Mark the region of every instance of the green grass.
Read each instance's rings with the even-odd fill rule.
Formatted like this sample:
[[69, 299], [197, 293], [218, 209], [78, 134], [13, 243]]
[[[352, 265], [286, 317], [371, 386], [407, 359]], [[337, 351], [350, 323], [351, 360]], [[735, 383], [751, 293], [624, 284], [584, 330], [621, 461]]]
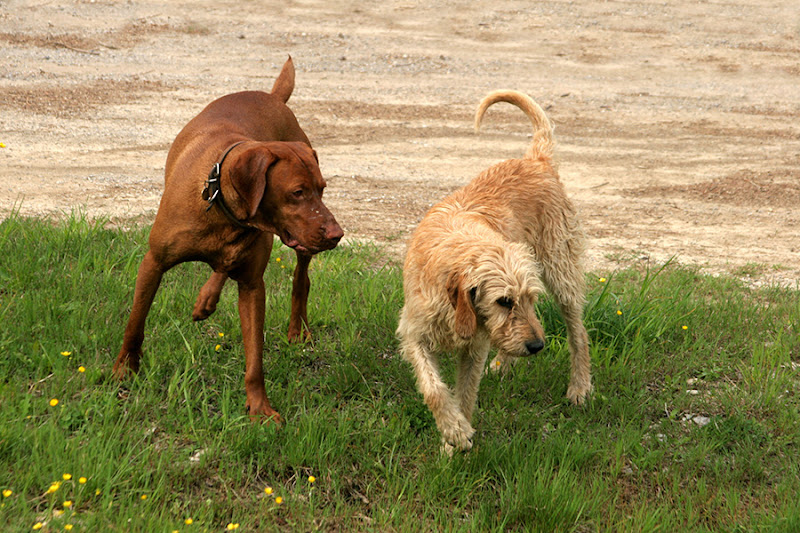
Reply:
[[[286, 343], [293, 251], [278, 246], [267, 270], [266, 375], [269, 398], [287, 422], [280, 428], [251, 424], [244, 415], [243, 357], [234, 283], [226, 287], [216, 313], [206, 322], [192, 323], [190, 308], [210, 269], [202, 264], [184, 264], [167, 273], [148, 320], [142, 372], [123, 387], [109, 376], [130, 306], [136, 271], [145, 250], [147, 230], [117, 231], [74, 215], [60, 223], [11, 217], [0, 224], [0, 488], [0, 520], [8, 531], [29, 531], [40, 521], [44, 531], [134, 531], [225, 531], [228, 523], [240, 523], [239, 531], [799, 531], [800, 523], [800, 299], [796, 291], [774, 288], [751, 290], [735, 279], [706, 277], [675, 264], [591, 275], [586, 322], [591, 335], [595, 393], [587, 405], [576, 409], [564, 402], [569, 368], [565, 329], [553, 305], [545, 299], [539, 309], [549, 340], [544, 354], [521, 362], [508, 376], [486, 376], [480, 389], [473, 451], [449, 459], [441, 455], [435, 423], [416, 390], [411, 370], [399, 357], [394, 332], [402, 297], [400, 270], [372, 246], [342, 246], [313, 260], [309, 313], [315, 340], [302, 346]], [[452, 364], [443, 365], [452, 380]]]

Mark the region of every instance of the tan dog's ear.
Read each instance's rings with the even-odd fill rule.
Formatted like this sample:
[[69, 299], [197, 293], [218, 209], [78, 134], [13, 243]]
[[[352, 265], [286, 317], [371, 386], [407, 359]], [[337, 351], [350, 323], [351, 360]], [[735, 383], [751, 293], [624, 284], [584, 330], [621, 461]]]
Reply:
[[447, 283], [446, 288], [450, 302], [455, 309], [455, 321], [454, 328], [456, 333], [463, 339], [470, 339], [475, 333], [477, 326], [477, 318], [470, 291], [466, 288], [462, 275], [458, 273], [452, 273], [449, 277]]
[[269, 167], [278, 159], [273, 153], [263, 148], [247, 150], [234, 160], [230, 168], [229, 175], [234, 188], [246, 206], [247, 212], [247, 218], [252, 218], [256, 213], [264, 195], [267, 184], [266, 176]]

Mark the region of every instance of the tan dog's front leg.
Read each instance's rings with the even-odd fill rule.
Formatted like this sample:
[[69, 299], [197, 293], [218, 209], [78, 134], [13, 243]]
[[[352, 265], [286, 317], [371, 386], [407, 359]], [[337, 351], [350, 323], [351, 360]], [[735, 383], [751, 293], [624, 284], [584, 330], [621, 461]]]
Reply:
[[480, 383], [490, 348], [489, 339], [477, 340], [466, 350], [461, 355], [458, 364], [456, 387], [456, 396], [459, 401], [462, 412], [467, 421], [471, 423]]
[[281, 417], [271, 406], [266, 394], [264, 378], [262, 357], [264, 340], [263, 331], [265, 316], [265, 290], [263, 277], [258, 276], [248, 282], [239, 281], [239, 299], [238, 303], [246, 360], [245, 378], [246, 402], [246, 408], [252, 420], [256, 421], [262, 417], [268, 421], [281, 422]]
[[133, 373], [138, 373], [144, 337], [144, 329], [147, 316], [162, 278], [164, 270], [154, 257], [151, 251], [148, 251], [141, 263], [137, 276], [131, 313], [124, 334], [123, 343], [113, 368], [113, 373], [118, 379], [122, 379]]
[[294, 274], [293, 287], [291, 301], [291, 310], [288, 334], [288, 339], [293, 342], [307, 340], [310, 336], [310, 331], [308, 327], [307, 310], [307, 303], [310, 286], [310, 280], [308, 274], [308, 270], [312, 255], [297, 253], [297, 264]]
[[194, 321], [200, 321], [206, 319], [215, 312], [217, 304], [219, 300], [221, 291], [228, 278], [227, 273], [218, 272], [214, 272], [201, 289], [199, 293], [193, 310], [192, 317]]
[[461, 407], [441, 377], [433, 354], [424, 348], [419, 342], [405, 342], [403, 348], [403, 357], [410, 362], [416, 374], [418, 387], [434, 417], [438, 428], [442, 436], [444, 450], [451, 455], [454, 449], [463, 450], [468, 450], [472, 448], [472, 438], [474, 431], [470, 423], [462, 412]]

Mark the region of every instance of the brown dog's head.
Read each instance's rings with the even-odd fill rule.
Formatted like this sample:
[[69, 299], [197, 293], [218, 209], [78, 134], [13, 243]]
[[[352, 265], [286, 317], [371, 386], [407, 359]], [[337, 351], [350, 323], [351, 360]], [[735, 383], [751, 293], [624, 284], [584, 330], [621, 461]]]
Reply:
[[233, 187], [239, 197], [241, 209], [245, 210], [247, 224], [278, 235], [284, 244], [302, 253], [311, 254], [334, 248], [343, 236], [343, 231], [331, 213], [321, 200], [326, 183], [320, 172], [316, 153], [307, 144], [300, 142], [258, 142], [245, 144], [242, 149], [231, 153], [228, 173]]
[[501, 246], [481, 244], [482, 248], [474, 264], [467, 270], [450, 274], [446, 288], [450, 301], [454, 308], [454, 331], [461, 338], [468, 341], [480, 326], [486, 329], [493, 346], [511, 355], [518, 357], [532, 355], [544, 347], [544, 331], [535, 312], [535, 304], [542, 289], [538, 275], [538, 270], [528, 251], [522, 244], [510, 243]]

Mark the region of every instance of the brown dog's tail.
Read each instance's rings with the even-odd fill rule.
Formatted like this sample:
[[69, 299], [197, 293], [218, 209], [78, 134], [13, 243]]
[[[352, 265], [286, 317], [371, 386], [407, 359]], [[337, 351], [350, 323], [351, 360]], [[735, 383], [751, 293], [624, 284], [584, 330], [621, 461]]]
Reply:
[[528, 96], [520, 92], [511, 90], [500, 90], [489, 93], [480, 103], [475, 116], [475, 132], [478, 133], [483, 116], [488, 108], [496, 102], [506, 102], [517, 106], [526, 114], [533, 124], [533, 137], [532, 144], [526, 152], [525, 157], [531, 159], [552, 158], [554, 142], [553, 135], [553, 126], [540, 106]]
[[288, 101], [293, 91], [295, 83], [295, 70], [291, 56], [289, 56], [282, 69], [271, 90], [271, 94], [281, 99], [285, 103]]

